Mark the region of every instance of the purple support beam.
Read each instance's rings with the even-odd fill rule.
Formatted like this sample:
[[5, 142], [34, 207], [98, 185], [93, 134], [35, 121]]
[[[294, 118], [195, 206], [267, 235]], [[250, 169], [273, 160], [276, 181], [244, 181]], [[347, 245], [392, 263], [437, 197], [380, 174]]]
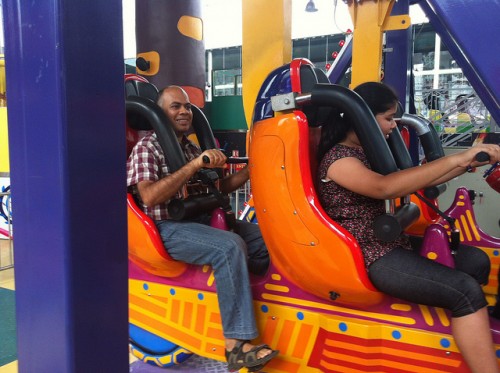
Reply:
[[13, 209], [19, 372], [128, 372], [127, 260], [124, 107], [122, 9], [122, 0], [93, 1], [79, 0], [53, 0], [35, 1], [3, 0], [6, 53], [10, 161]]
[[[399, 99], [404, 106], [409, 100], [410, 87], [411, 59], [412, 53], [411, 26], [403, 30], [394, 30], [386, 32], [386, 43], [384, 55], [384, 77], [383, 82], [394, 88], [399, 95]], [[391, 14], [391, 16], [409, 14], [409, 4], [408, 0], [400, 0], [394, 4]]]
[[349, 41], [343, 48], [342, 52], [338, 56], [335, 62], [335, 66], [328, 76], [331, 83], [335, 84], [339, 84], [342, 80], [347, 70], [351, 66], [352, 60], [352, 36], [349, 36]]
[[[403, 30], [394, 30], [386, 33], [386, 51], [384, 54], [384, 72], [385, 76], [383, 82], [395, 89], [406, 112], [415, 113], [412, 107], [413, 94], [410, 80], [412, 65], [412, 42], [411, 27]], [[419, 144], [418, 137], [414, 131], [410, 129], [411, 134], [409, 151], [415, 166], [419, 161]], [[394, 4], [391, 14], [391, 16], [409, 14], [409, 0], [400, 0]]]

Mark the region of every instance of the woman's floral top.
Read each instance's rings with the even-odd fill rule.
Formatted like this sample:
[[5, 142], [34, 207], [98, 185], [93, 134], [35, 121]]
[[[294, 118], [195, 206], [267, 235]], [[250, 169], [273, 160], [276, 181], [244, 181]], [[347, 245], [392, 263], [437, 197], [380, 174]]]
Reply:
[[[373, 227], [373, 222], [376, 217], [385, 213], [385, 207], [384, 200], [373, 199], [353, 192], [344, 188], [333, 181], [325, 181], [328, 168], [334, 162], [339, 159], [346, 157], [354, 157], [360, 160], [367, 168], [371, 168], [365, 155], [362, 148], [351, 147], [340, 144], [337, 144], [327, 152], [320, 163], [318, 175], [319, 179], [318, 186], [318, 194], [322, 205], [327, 214], [336, 222], [352, 234], [357, 241], [362, 250], [367, 270], [372, 263], [398, 246], [411, 249], [408, 238], [404, 235], [400, 236], [397, 240], [390, 242], [381, 241], [375, 237]], [[363, 179], [358, 181], [362, 183]]]

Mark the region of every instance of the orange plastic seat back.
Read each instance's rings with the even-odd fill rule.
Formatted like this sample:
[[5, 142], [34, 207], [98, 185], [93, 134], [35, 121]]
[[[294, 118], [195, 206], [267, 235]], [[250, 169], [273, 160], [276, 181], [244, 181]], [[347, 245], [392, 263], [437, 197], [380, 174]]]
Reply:
[[[316, 151], [319, 132], [319, 128], [310, 128], [305, 114], [301, 110], [290, 113], [264, 118], [255, 122], [251, 129], [249, 155], [250, 175], [256, 215], [273, 262], [282, 274], [302, 289], [321, 298], [334, 300], [338, 303], [363, 307], [379, 303], [383, 298], [382, 294], [373, 287], [367, 275], [362, 254], [358, 244], [351, 234], [330, 219], [321, 207], [315, 190], [313, 176], [316, 172]], [[291, 63], [290, 72], [293, 87], [301, 69], [314, 69], [306, 60]], [[309, 109], [308, 115], [318, 119], [317, 113]]]
[[129, 259], [141, 268], [152, 274], [165, 277], [175, 277], [181, 275], [187, 267], [186, 263], [174, 260], [169, 255], [165, 249], [158, 231], [153, 221], [140, 210], [135, 203], [131, 194], [128, 194], [127, 201], [128, 225]]
[[379, 302], [383, 296], [370, 283], [365, 268], [360, 248], [352, 235], [330, 219], [321, 207], [314, 188], [310, 166], [308, 143], [309, 131], [305, 117], [301, 112], [264, 120], [253, 125], [250, 152], [251, 182], [254, 199], [255, 212], [274, 265], [290, 280], [304, 290], [322, 298], [335, 299], [338, 303], [362, 306], [372, 305]]

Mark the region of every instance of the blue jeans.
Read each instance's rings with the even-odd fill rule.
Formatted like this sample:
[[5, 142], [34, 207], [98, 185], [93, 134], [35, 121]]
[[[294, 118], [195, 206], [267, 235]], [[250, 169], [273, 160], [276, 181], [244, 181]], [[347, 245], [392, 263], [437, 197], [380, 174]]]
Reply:
[[[398, 247], [374, 262], [369, 268], [369, 278], [377, 289], [392, 296], [408, 301], [429, 306], [445, 308], [451, 310], [453, 317], [459, 317], [474, 313], [488, 304], [480, 285], [487, 284], [490, 270], [490, 264], [488, 256], [481, 250], [475, 247], [460, 245], [455, 256], [455, 269], [445, 266], [419, 255], [418, 250], [414, 251]], [[419, 241], [411, 241], [413, 245]]]
[[156, 221], [163, 242], [168, 252], [173, 259], [192, 264], [203, 265], [211, 265], [214, 271], [219, 307], [221, 315], [224, 337], [245, 340], [255, 339], [258, 335], [258, 331], [256, 326], [252, 296], [248, 271], [261, 275], [265, 273], [269, 265], [269, 256], [258, 225], [240, 221], [236, 221], [238, 234], [228, 231], [217, 229], [205, 224], [208, 219], [199, 219], [195, 221], [174, 221], [170, 220]]

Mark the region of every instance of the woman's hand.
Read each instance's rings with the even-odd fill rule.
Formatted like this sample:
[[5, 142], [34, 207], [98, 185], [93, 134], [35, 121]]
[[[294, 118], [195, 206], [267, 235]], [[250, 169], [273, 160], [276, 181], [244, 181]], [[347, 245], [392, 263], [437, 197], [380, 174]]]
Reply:
[[[480, 144], [464, 151], [460, 153], [457, 153], [458, 161], [458, 166], [463, 168], [483, 166], [489, 164], [494, 164], [500, 160], [500, 146], [493, 144]], [[489, 156], [489, 160], [485, 161], [477, 160], [476, 156], [481, 152], [487, 153]]]

